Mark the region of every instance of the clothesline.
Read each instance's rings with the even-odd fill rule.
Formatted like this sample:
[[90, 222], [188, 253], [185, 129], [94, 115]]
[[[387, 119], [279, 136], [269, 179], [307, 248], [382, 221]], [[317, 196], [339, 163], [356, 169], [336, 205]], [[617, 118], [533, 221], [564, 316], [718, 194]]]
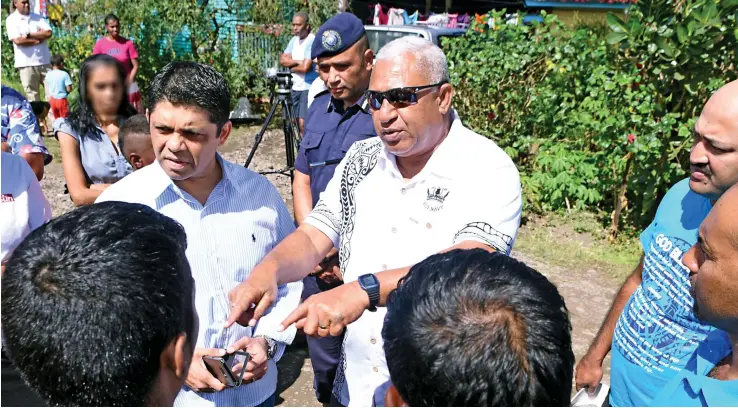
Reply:
[[416, 9], [415, 13], [409, 14], [406, 10], [399, 8], [388, 8], [378, 3], [369, 6], [371, 15], [370, 20], [375, 25], [421, 25], [442, 27], [455, 28], [468, 28], [471, 18], [468, 13], [461, 15], [457, 13], [443, 13], [437, 14], [432, 12], [427, 16], [419, 13]]

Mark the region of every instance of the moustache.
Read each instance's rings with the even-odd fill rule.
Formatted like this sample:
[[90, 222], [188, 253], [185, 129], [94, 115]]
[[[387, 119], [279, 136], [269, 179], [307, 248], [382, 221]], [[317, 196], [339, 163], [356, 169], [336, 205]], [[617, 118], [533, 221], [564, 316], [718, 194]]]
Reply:
[[691, 173], [698, 172], [703, 173], [706, 177], [710, 177], [711, 173], [710, 169], [708, 165], [703, 165], [691, 164], [690, 167], [690, 171]]

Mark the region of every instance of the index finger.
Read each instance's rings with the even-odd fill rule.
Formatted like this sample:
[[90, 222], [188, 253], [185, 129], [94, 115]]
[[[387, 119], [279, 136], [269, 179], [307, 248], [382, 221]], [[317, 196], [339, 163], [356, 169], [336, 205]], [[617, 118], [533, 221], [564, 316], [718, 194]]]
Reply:
[[306, 317], [308, 313], [308, 302], [303, 302], [278, 326], [277, 331], [281, 332], [291, 325], [302, 319]]
[[227, 328], [240, 319], [242, 315], [247, 314], [252, 308], [255, 296], [250, 289], [244, 289], [241, 294], [237, 287], [229, 292], [230, 312], [228, 317], [224, 325]]

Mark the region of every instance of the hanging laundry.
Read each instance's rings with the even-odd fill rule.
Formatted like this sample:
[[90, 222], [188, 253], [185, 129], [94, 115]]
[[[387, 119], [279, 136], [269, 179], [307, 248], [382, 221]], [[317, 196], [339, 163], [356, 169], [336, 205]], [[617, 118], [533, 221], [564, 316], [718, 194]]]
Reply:
[[447, 27], [450, 28], [455, 28], [457, 27], [458, 13], [453, 14], [449, 13], [447, 14], [448, 20]]
[[373, 24], [376, 25], [387, 25], [388, 20], [388, 16], [385, 13], [381, 4], [377, 3], [376, 5], [372, 6], [370, 4], [370, 8], [373, 7], [374, 9], [374, 13]]
[[404, 21], [403, 14], [407, 14], [404, 9], [394, 8], [390, 8], [388, 15], [388, 25], [403, 25]]
[[416, 10], [413, 14], [409, 15], [408, 15], [406, 10], [403, 14], [404, 24], [409, 25], [413, 25], [417, 23], [418, 19], [419, 12]]
[[448, 17], [445, 13], [443, 14], [434, 14], [429, 17], [427, 21], [428, 25], [438, 26], [440, 27], [444, 27], [448, 25]]
[[463, 15], [458, 17], [458, 20], [457, 20], [459, 28], [468, 28], [470, 21], [470, 16], [467, 12]]

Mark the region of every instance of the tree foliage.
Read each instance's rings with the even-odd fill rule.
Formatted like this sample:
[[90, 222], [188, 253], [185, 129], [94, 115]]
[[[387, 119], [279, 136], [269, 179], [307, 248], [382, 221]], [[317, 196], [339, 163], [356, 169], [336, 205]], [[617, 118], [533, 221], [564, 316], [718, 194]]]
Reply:
[[[738, 31], [736, 24], [738, 0], [639, 0], [624, 17], [609, 15], [605, 27], [565, 27], [554, 16], [546, 15], [544, 23], [531, 25], [516, 24], [474, 25], [466, 36], [444, 42], [457, 95], [456, 104], [461, 116], [475, 130], [496, 140], [516, 161], [521, 172], [526, 208], [535, 212], [573, 208], [597, 210], [609, 215], [615, 233], [623, 216], [628, 224], [642, 227], [650, 221], [659, 199], [672, 184], [685, 177], [693, 124], [710, 94], [737, 76]], [[489, 17], [502, 22], [503, 12], [490, 12]]]

